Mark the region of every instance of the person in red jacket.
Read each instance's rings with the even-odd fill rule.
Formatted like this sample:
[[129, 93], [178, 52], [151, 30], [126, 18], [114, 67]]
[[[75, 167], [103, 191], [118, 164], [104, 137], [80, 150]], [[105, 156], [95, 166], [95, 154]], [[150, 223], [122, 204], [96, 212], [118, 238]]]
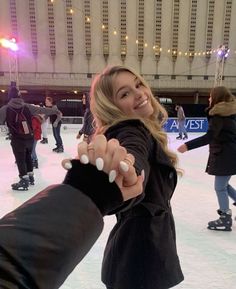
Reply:
[[36, 151], [37, 142], [41, 139], [42, 129], [41, 130], [41, 125], [44, 119], [44, 115], [43, 114], [40, 114], [32, 116], [32, 125], [33, 129], [34, 139], [33, 147], [31, 155], [32, 159], [33, 168], [38, 168], [38, 159]]

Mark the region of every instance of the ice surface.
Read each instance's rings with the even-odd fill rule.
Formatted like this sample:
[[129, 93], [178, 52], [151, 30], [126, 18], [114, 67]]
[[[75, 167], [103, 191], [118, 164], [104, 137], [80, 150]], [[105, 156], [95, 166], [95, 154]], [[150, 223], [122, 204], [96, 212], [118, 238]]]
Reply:
[[[217, 218], [216, 210], [218, 207], [213, 185], [214, 177], [206, 174], [205, 169], [208, 153], [208, 147], [206, 146], [183, 154], [179, 154], [180, 162], [180, 167], [185, 171], [183, 176], [179, 181], [174, 195], [172, 201], [172, 205], [175, 218], [177, 233], [177, 241], [178, 251], [185, 279], [181, 284], [175, 287], [179, 289], [236, 289], [236, 226], [234, 221], [232, 232], [218, 232], [206, 230], [207, 222]], [[1, 187], [0, 196], [0, 216], [4, 215], [16, 207], [42, 189], [51, 184], [60, 183], [63, 179], [65, 172], [60, 163], [63, 158], [68, 157], [73, 157], [76, 153], [76, 146], [77, 142], [76, 138], [77, 130], [70, 129], [62, 130], [62, 134], [65, 150], [63, 154], [52, 153], [55, 142], [51, 133], [49, 135], [49, 144], [42, 144], [38, 143], [37, 148], [39, 160], [39, 169], [35, 170], [36, 185], [26, 192], [11, 191], [11, 184], [18, 180], [17, 171], [9, 140], [5, 140], [5, 135], [0, 135], [0, 165], [1, 169], [0, 174]], [[108, 235], [115, 222], [115, 217], [105, 217], [105, 228], [101, 236], [83, 261], [75, 269], [60, 289], [104, 289], [105, 287], [100, 280], [100, 273], [102, 256]], [[170, 146], [174, 151], [182, 141], [175, 140], [176, 134], [169, 134], [169, 140]], [[236, 179], [234, 175], [231, 180], [231, 184], [236, 187]], [[190, 134], [190, 139], [198, 136], [200, 134]], [[236, 215], [236, 207], [231, 206], [234, 215]]]

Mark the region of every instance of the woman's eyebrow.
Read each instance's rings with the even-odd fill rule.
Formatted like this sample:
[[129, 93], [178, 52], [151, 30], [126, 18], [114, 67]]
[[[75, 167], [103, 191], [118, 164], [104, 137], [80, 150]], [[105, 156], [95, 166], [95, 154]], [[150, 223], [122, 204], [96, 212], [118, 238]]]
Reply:
[[[127, 87], [127, 85], [123, 85], [125, 86], [121, 86], [116, 92], [115, 94], [116, 96], [119, 92], [120, 91], [125, 88]], [[134, 81], [135, 83], [138, 79], [138, 77], [135, 76]]]

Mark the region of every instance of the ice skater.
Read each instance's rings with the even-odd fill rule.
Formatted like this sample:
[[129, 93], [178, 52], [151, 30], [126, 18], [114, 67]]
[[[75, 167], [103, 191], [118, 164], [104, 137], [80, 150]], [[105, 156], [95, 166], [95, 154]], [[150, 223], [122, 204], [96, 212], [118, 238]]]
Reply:
[[217, 211], [219, 215], [219, 219], [208, 222], [208, 229], [213, 230], [231, 231], [232, 223], [232, 213], [229, 204], [229, 196], [233, 201], [236, 206], [236, 191], [229, 183], [231, 176], [236, 174], [236, 98], [227, 88], [223, 86], [212, 88], [209, 98], [209, 106], [207, 110], [208, 116], [208, 130], [206, 134], [202, 136], [187, 142], [179, 147], [178, 151], [182, 153], [209, 144], [209, 156], [207, 164], [206, 171], [209, 175], [214, 175], [215, 179], [214, 186], [218, 200], [219, 208]]
[[179, 136], [178, 136], [175, 138], [179, 140], [184, 139], [182, 140], [188, 139], [188, 136], [187, 131], [185, 127], [185, 119], [186, 121], [185, 113], [183, 108], [180, 104], [176, 104], [175, 109], [177, 112], [178, 128], [179, 132]]

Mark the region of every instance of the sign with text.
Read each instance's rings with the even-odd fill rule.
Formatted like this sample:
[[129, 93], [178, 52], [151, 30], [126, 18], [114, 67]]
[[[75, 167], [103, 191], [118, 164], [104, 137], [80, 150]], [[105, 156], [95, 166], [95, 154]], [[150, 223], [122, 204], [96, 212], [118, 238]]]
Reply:
[[[186, 118], [185, 125], [187, 132], [206, 132], [208, 128], [208, 123], [207, 118]], [[168, 132], [178, 132], [178, 123], [177, 118], [168, 118], [168, 119], [165, 125], [164, 126], [165, 131]]]

